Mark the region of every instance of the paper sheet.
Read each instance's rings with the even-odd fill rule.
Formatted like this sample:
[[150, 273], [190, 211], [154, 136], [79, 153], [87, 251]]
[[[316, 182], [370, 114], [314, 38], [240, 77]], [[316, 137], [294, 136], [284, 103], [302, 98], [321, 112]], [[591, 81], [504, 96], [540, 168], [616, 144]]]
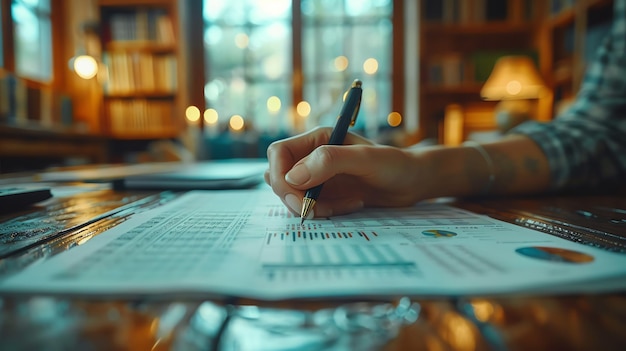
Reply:
[[77, 247], [32, 266], [0, 283], [0, 292], [20, 292], [111, 295], [230, 295], [266, 299], [317, 297], [412, 295], [449, 295], [597, 291], [626, 288], [626, 256], [583, 245], [441, 204], [427, 203], [400, 209], [370, 209], [346, 216], [309, 220], [300, 225], [300, 219], [293, 216], [268, 188], [251, 190], [223, 191], [194, 191], [153, 210], [144, 212]]

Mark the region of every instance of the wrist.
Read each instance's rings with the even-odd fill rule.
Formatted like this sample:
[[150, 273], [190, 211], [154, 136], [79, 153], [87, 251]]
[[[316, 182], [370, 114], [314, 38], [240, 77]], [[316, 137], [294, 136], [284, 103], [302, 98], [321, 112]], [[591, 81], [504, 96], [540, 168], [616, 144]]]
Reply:
[[415, 202], [433, 198], [449, 196], [445, 189], [444, 182], [441, 177], [449, 173], [444, 166], [441, 158], [445, 148], [441, 146], [430, 146], [425, 147], [408, 149], [413, 167], [410, 171], [412, 178], [412, 186]]
[[436, 146], [418, 149], [413, 151], [414, 162], [418, 176], [415, 182], [416, 191], [421, 200], [442, 197], [457, 197], [470, 196], [482, 194], [488, 186], [492, 186], [493, 176], [493, 168], [487, 167], [484, 156], [473, 147], [468, 146], [462, 147], [455, 147]]

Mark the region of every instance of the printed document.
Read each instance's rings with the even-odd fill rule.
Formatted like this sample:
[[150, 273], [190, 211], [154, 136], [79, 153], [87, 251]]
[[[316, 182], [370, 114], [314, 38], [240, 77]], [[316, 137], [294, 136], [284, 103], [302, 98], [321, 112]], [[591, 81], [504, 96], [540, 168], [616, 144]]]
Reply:
[[159, 207], [138, 214], [81, 245], [30, 266], [0, 282], [0, 292], [20, 292], [97, 295], [200, 296], [237, 296], [264, 299], [361, 296], [365, 297], [409, 295], [416, 296], [599, 291], [626, 287], [626, 255], [576, 243], [443, 204], [429, 202], [406, 208], [368, 209], [350, 215], [306, 220], [303, 225], [267, 187], [252, 190], [192, 191]]

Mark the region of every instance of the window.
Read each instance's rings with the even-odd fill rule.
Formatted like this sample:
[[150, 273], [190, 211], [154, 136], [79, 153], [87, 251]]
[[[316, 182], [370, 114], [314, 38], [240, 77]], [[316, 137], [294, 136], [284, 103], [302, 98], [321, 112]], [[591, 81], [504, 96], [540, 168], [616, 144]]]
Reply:
[[220, 123], [224, 124], [234, 115], [241, 115], [250, 129], [262, 132], [282, 132], [290, 134], [302, 131], [316, 125], [332, 125], [340, 108], [342, 96], [355, 78], [363, 80], [364, 97], [356, 127], [374, 133], [379, 127], [387, 125], [387, 116], [391, 111], [392, 59], [392, 0], [251, 0], [241, 1], [219, 0], [204, 0], [205, 96], [207, 107], [219, 116]]
[[391, 111], [391, 73], [393, 32], [392, 27], [392, 0], [367, 1], [359, 0], [339, 0], [327, 1], [305, 0], [302, 4], [302, 38], [304, 83], [303, 87], [305, 100], [314, 102], [309, 119], [309, 126], [318, 125], [332, 125], [339, 110], [337, 96], [341, 96], [355, 78], [363, 80], [363, 99], [356, 127], [364, 130], [370, 136], [375, 136], [379, 127], [386, 124], [386, 117]]
[[13, 0], [11, 6], [11, 16], [14, 23], [14, 39], [15, 71], [18, 76], [28, 78], [39, 81], [46, 82], [52, 80], [52, 47], [50, 11], [50, 0]]
[[271, 1], [255, 1], [205, 0], [204, 7], [205, 30], [204, 37], [206, 52], [205, 56], [207, 69], [205, 91], [207, 107], [216, 111], [221, 121], [234, 115], [242, 116], [250, 128], [257, 130], [281, 129], [287, 126], [287, 112], [285, 106], [291, 106], [292, 66], [291, 39], [291, 0]]

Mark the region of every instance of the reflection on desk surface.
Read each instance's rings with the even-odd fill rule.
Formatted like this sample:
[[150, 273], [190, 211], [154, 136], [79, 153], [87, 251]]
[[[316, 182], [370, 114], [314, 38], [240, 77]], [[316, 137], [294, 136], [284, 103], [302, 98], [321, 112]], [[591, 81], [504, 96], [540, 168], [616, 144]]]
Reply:
[[[68, 186], [64, 186], [60, 189], [57, 187], [53, 188], [54, 199], [16, 213], [7, 214], [0, 216], [0, 259], [6, 258], [17, 252], [43, 243], [56, 238], [67, 240], [67, 236], [91, 224], [105, 220], [110, 220], [116, 213], [118, 218], [122, 214], [129, 215], [129, 209], [136, 209], [160, 202], [167, 198], [167, 193], [157, 194], [144, 192], [126, 193], [119, 193], [108, 190], [85, 191], [71, 192], [62, 189]], [[74, 240], [67, 242], [75, 244], [81, 238], [74, 236]], [[3, 265], [0, 260], [0, 272]]]
[[622, 350], [626, 342], [626, 296], [610, 295], [531, 297], [478, 297], [467, 299], [410, 299], [406, 297], [382, 301], [288, 301], [273, 303], [240, 300], [216, 301], [120, 301], [38, 298], [0, 299], [0, 348], [4, 350], [103, 350], [242, 351], [324, 350], [328, 351], [483, 350]]

